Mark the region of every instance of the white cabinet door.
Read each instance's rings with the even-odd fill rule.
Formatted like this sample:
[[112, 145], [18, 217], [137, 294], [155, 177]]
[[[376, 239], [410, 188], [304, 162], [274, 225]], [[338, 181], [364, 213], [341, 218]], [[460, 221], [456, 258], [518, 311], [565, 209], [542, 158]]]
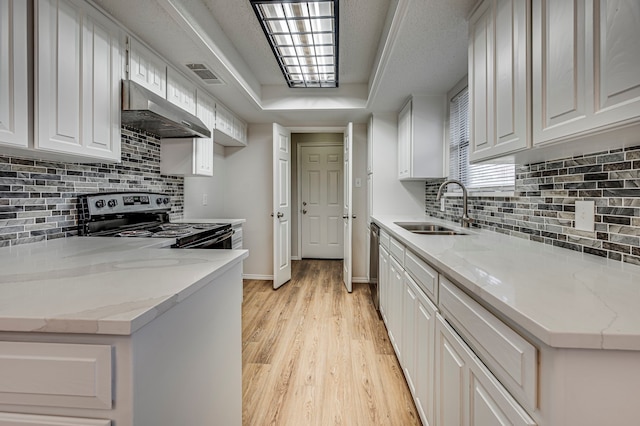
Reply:
[[464, 425], [475, 426], [498, 425], [533, 426], [537, 425], [531, 418], [476, 356], [469, 347], [442, 317], [436, 315], [436, 423], [442, 425]]
[[390, 339], [400, 363], [403, 364], [402, 349], [402, 317], [403, 295], [404, 284], [403, 280], [404, 276], [404, 270], [394, 258], [390, 255], [389, 260], [388, 289], [388, 298], [389, 302], [387, 315], [388, 319], [388, 331]]
[[167, 67], [167, 100], [191, 114], [196, 114], [196, 86], [171, 67]]
[[528, 49], [530, 3], [526, 1], [510, 0], [486, 0], [474, 13], [470, 21], [469, 62], [470, 126], [470, 161], [497, 157], [527, 148], [530, 140], [530, 122], [528, 106], [529, 68]]
[[438, 96], [419, 96], [413, 95], [398, 115], [398, 179], [419, 179], [444, 177], [444, 126], [443, 128], [445, 105], [444, 97]]
[[424, 426], [435, 425], [434, 403], [435, 397], [434, 393], [435, 377], [435, 321], [437, 308], [420, 289], [416, 284], [415, 289], [417, 297], [417, 302], [413, 313], [414, 317], [415, 341], [414, 345], [415, 359], [415, 363], [413, 377], [413, 381], [415, 388], [414, 398], [416, 406]]
[[20, 0], [2, 0], [0, 4], [0, 137], [0, 144], [27, 148], [29, 145], [28, 65], [27, 59], [28, 53], [27, 33], [28, 27], [27, 2]]
[[436, 334], [435, 379], [436, 425], [468, 425], [468, 364], [471, 356], [466, 353], [459, 339], [442, 318], [438, 314], [436, 321]]
[[640, 3], [635, 1], [589, 0], [579, 2], [538, 0], [534, 2], [532, 39], [533, 67], [533, 144], [542, 144], [591, 133], [640, 120], [640, 26]]
[[129, 62], [129, 79], [134, 81], [163, 98], [167, 98], [167, 66], [165, 62], [156, 55], [133, 38], [129, 38], [128, 54]]
[[[213, 168], [214, 152], [213, 138], [196, 138], [195, 167], [194, 173], [197, 175], [213, 176]], [[211, 97], [202, 92], [198, 91], [196, 101], [196, 115], [212, 133], [215, 126], [215, 100]]]
[[215, 113], [215, 119], [214, 142], [226, 146], [247, 146], [247, 125], [241, 120], [234, 116], [234, 114], [222, 105], [217, 102]]
[[401, 179], [407, 178], [411, 176], [411, 153], [412, 123], [412, 102], [410, 99], [398, 115], [398, 178]]
[[415, 364], [417, 360], [415, 351], [416, 345], [415, 311], [417, 310], [418, 302], [416, 291], [417, 286], [405, 271], [403, 279], [403, 296], [401, 316], [402, 340], [402, 352], [403, 356], [402, 363], [403, 370], [411, 392], [415, 397]]
[[379, 274], [378, 281], [380, 297], [380, 312], [384, 322], [388, 325], [389, 288], [389, 253], [380, 243], [379, 248]]
[[36, 130], [35, 145], [36, 149], [88, 158], [120, 162], [120, 75], [121, 69], [120, 40], [121, 34], [120, 29], [103, 15], [83, 2], [75, 0], [43, 0], [36, 3], [36, 23], [38, 30], [36, 44]]

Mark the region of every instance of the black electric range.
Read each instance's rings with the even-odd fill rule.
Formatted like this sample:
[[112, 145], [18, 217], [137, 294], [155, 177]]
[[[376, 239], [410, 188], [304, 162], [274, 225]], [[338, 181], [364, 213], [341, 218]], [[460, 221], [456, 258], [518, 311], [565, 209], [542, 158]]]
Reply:
[[82, 195], [78, 196], [79, 204], [79, 236], [94, 236], [136, 238], [175, 238], [175, 243], [170, 246], [173, 248], [188, 248], [231, 249], [233, 231], [230, 224], [176, 223], [171, 223], [169, 219], [171, 208], [170, 196], [165, 194], [148, 192], [113, 192]]

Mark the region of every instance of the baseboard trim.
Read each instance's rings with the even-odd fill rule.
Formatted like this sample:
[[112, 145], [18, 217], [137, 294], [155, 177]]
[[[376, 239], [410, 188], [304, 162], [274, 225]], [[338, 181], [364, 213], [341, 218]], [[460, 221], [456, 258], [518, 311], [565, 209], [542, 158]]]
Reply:
[[366, 277], [352, 277], [352, 283], [369, 283], [369, 279]]
[[273, 275], [250, 274], [243, 274], [243, 279], [252, 280], [273, 280]]
[[297, 256], [293, 256], [292, 255], [291, 260], [297, 260], [295, 261], [300, 260], [301, 260], [301, 257]]

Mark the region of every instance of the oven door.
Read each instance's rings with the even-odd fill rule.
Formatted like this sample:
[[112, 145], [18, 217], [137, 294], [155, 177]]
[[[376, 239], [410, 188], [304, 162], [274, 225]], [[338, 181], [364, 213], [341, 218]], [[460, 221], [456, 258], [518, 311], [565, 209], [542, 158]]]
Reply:
[[177, 245], [172, 246], [172, 248], [179, 248], [202, 249], [232, 249], [232, 237], [234, 233], [234, 230], [230, 229], [221, 234], [215, 235], [205, 239], [196, 240], [188, 244], [179, 246]]

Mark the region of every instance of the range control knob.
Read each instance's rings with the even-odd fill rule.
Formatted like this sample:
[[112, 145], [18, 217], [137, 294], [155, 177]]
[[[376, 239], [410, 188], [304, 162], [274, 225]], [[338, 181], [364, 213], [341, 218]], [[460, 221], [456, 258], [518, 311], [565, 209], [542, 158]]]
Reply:
[[107, 204], [108, 206], [108, 207], [112, 208], [116, 206], [117, 206], [118, 203], [116, 199], [113, 199], [109, 200]]
[[162, 198], [156, 198], [156, 203], [157, 205], [161, 205], [163, 202]]
[[163, 199], [163, 203], [165, 204], [169, 204], [170, 200], [168, 197], [166, 197]]
[[95, 206], [98, 208], [103, 208], [105, 205], [105, 201], [101, 199], [100, 199], [95, 202]]

